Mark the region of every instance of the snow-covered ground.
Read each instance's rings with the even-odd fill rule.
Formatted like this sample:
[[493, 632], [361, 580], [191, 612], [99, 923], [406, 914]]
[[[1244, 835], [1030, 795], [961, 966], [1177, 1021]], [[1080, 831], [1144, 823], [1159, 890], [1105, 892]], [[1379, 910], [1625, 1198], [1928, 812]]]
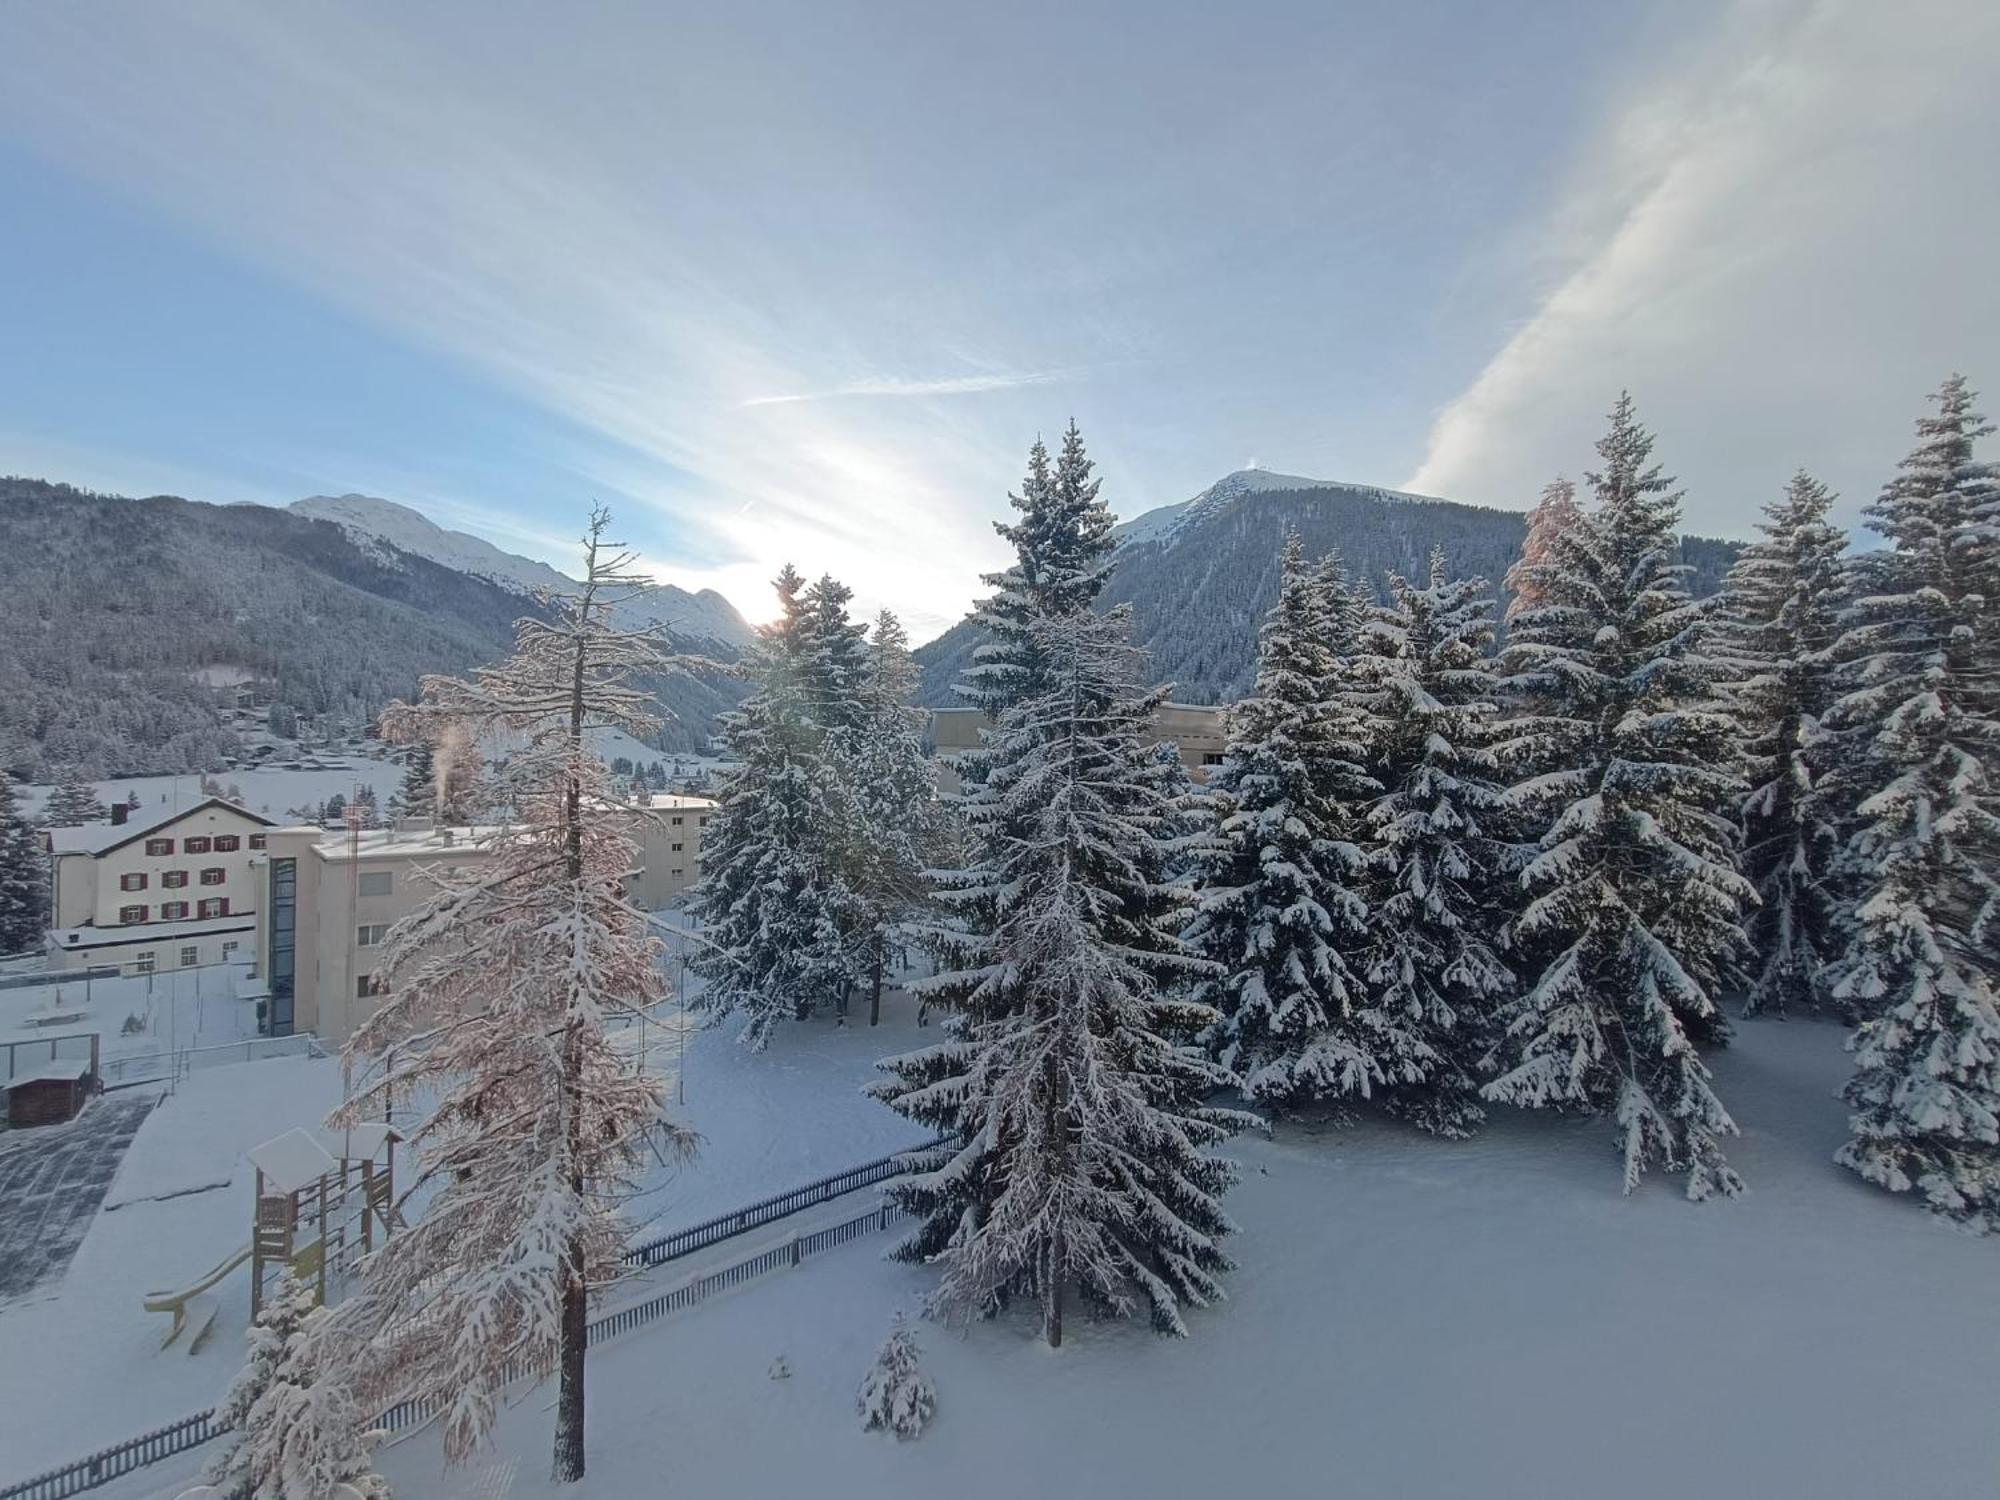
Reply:
[[[874, 1235], [613, 1342], [591, 1357], [590, 1477], [564, 1496], [704, 1495], [1211, 1496], [1217, 1493], [1530, 1496], [1991, 1496], [2000, 1491], [1998, 1246], [1947, 1228], [1830, 1163], [1843, 1134], [1841, 1033], [1834, 1027], [1753, 1022], [1715, 1063], [1719, 1090], [1746, 1131], [1731, 1154], [1752, 1185], [1744, 1199], [1690, 1206], [1666, 1180], [1624, 1198], [1604, 1123], [1502, 1113], [1479, 1140], [1445, 1144], [1384, 1123], [1236, 1142], [1245, 1178], [1227, 1202], [1241, 1228], [1227, 1305], [1193, 1315], [1187, 1342], [1075, 1319], [1064, 1351], [1046, 1351], [1025, 1317], [955, 1331], [919, 1324], [940, 1416], [916, 1444], [860, 1432], [854, 1391], [896, 1308], [913, 1308], [933, 1278], [883, 1259], [893, 1239]], [[324, 1111], [339, 1090], [336, 1064], [265, 1062], [195, 1076], [143, 1128], [59, 1293], [0, 1310], [0, 1345], [64, 1341], [62, 1362], [0, 1361], [0, 1479], [26, 1473], [209, 1403], [241, 1357], [243, 1281], [226, 1284], [222, 1322], [200, 1356], [156, 1349], [161, 1320], [138, 1310], [142, 1292], [191, 1280], [248, 1232], [247, 1146]], [[928, 1040], [899, 996], [881, 1030], [819, 1022], [781, 1029], [768, 1053], [746, 1054], [724, 1028], [687, 1040], [685, 1115], [707, 1136], [702, 1162], [641, 1205], [666, 1229], [907, 1143], [916, 1132], [856, 1092], [877, 1057]], [[548, 1391], [523, 1391], [490, 1452], [465, 1470], [443, 1471], [433, 1433], [414, 1435], [384, 1455], [399, 1494], [449, 1499], [547, 1494]], [[176, 1494], [199, 1456], [125, 1480], [105, 1498]]]
[[[1604, 1123], [1503, 1115], [1480, 1140], [1448, 1145], [1384, 1124], [1239, 1142], [1246, 1178], [1228, 1202], [1241, 1227], [1228, 1304], [1194, 1316], [1189, 1341], [1160, 1341], [1139, 1327], [1078, 1324], [1061, 1353], [1042, 1348], [1025, 1316], [955, 1331], [920, 1325], [940, 1415], [914, 1444], [859, 1431], [854, 1392], [896, 1309], [912, 1307], [932, 1277], [883, 1260], [889, 1241], [872, 1237], [611, 1344], [591, 1357], [589, 1477], [560, 1492], [547, 1483], [548, 1392], [527, 1395], [503, 1419], [493, 1453], [463, 1471], [443, 1471], [434, 1434], [417, 1435], [384, 1457], [399, 1493], [438, 1497], [812, 1494], [832, 1500], [889, 1495], [1211, 1497], [1218, 1494], [1533, 1497], [1990, 1497], [1999, 1492], [2000, 1247], [1947, 1228], [1830, 1163], [1843, 1132], [1841, 1033], [1830, 1027], [1763, 1023], [1717, 1060], [1718, 1086], [1746, 1131], [1732, 1154], [1752, 1185], [1744, 1199], [1691, 1206], [1665, 1181], [1623, 1198]], [[791, 1378], [769, 1378], [781, 1354]]]
[[[388, 760], [363, 756], [324, 757], [321, 769], [290, 770], [273, 766], [222, 771], [209, 778], [226, 788], [236, 787], [248, 809], [284, 823], [292, 809], [320, 805], [335, 794], [351, 799], [359, 785], [372, 786], [382, 807], [402, 782], [403, 768]], [[163, 809], [191, 808], [202, 800], [201, 776], [184, 775], [127, 777], [93, 783], [100, 798], [107, 805], [138, 793], [142, 816]], [[43, 785], [22, 787], [24, 811], [38, 817], [52, 789]]]
[[[247, 1271], [236, 1271], [216, 1289], [221, 1312], [200, 1353], [158, 1347], [169, 1319], [142, 1310], [146, 1294], [188, 1286], [248, 1241], [254, 1181], [245, 1151], [295, 1126], [315, 1128], [341, 1097], [338, 1059], [265, 1060], [199, 1071], [185, 1077], [142, 1126], [67, 1273], [0, 1311], [0, 1349], [62, 1345], [59, 1361], [0, 1360], [0, 1482], [19, 1478], [213, 1404], [241, 1362], [248, 1311]], [[912, 1002], [891, 995], [880, 1029], [815, 1021], [784, 1029], [764, 1054], [750, 1055], [727, 1028], [696, 1031], [684, 1039], [685, 1102], [673, 1107], [705, 1137], [700, 1158], [691, 1168], [657, 1172], [633, 1210], [644, 1238], [667, 1232], [923, 1139], [923, 1132], [859, 1093], [876, 1060], [931, 1037], [915, 1028]], [[670, 1033], [660, 1041], [662, 1064], [678, 1049]], [[9, 1206], [0, 1201], [0, 1234]]]
[[[45, 983], [0, 990], [0, 1043], [21, 1045], [0, 1047], [0, 1079], [48, 1057], [47, 1040], [95, 1030], [100, 1035], [100, 1061], [106, 1082], [114, 1083], [168, 1071], [167, 1059], [182, 1050], [224, 1047], [256, 1037], [256, 1001], [242, 996], [252, 989], [247, 962], [94, 980], [61, 971], [47, 971]], [[65, 1056], [87, 1056], [87, 1044], [55, 1043]]]

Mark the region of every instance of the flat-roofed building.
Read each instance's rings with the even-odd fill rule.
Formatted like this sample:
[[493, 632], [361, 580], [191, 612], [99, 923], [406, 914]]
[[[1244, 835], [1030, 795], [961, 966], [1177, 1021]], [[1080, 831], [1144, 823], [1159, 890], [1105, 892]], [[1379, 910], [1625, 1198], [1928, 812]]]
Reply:
[[[388, 829], [331, 831], [315, 826], [270, 829], [262, 875], [267, 892], [258, 909], [254, 954], [266, 992], [264, 1030], [273, 1035], [309, 1031], [337, 1046], [377, 1008], [385, 991], [380, 959], [389, 926], [423, 906], [438, 892], [438, 873], [489, 861], [492, 827], [439, 827], [413, 820]], [[627, 892], [640, 908], [654, 911], [677, 900], [699, 876], [702, 833], [718, 805], [709, 799], [658, 795], [641, 804], [630, 829], [641, 846]]]
[[49, 967], [63, 969], [114, 964], [132, 974], [226, 962], [248, 943], [255, 926], [260, 883], [255, 866], [273, 821], [223, 799], [210, 797], [183, 809], [129, 815], [123, 806], [113, 807], [111, 821], [48, 829], [44, 838], [50, 855], [51, 923], [45, 943]]
[[[1217, 706], [1166, 703], [1159, 707], [1142, 740], [1148, 745], [1166, 741], [1175, 745], [1185, 766], [1197, 781], [1205, 780], [1209, 771], [1221, 763], [1227, 746], [1228, 708]], [[931, 709], [929, 739], [940, 762], [939, 790], [955, 794], [962, 786], [954, 764], [958, 758], [980, 747], [980, 731], [990, 723], [983, 711], [971, 707]]]

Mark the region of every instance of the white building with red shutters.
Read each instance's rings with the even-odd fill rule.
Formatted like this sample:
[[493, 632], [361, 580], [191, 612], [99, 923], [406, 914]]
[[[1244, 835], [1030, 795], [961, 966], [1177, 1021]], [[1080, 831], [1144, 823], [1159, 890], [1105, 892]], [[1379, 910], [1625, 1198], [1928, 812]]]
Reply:
[[47, 830], [46, 839], [51, 858], [52, 920], [46, 943], [50, 967], [70, 969], [112, 964], [131, 974], [225, 962], [241, 953], [247, 960], [255, 925], [259, 884], [251, 865], [261, 856], [272, 821], [220, 798], [208, 798], [186, 809], [124, 818], [124, 808], [113, 808], [113, 821]]

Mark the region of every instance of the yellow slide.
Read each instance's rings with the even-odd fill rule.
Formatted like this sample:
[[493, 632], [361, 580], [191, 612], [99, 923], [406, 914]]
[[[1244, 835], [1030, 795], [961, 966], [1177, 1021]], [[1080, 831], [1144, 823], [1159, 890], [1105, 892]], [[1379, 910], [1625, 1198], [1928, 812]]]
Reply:
[[144, 1301], [146, 1311], [172, 1313], [173, 1322], [160, 1347], [170, 1347], [190, 1326], [193, 1330], [187, 1351], [191, 1355], [199, 1349], [214, 1321], [218, 1305], [214, 1297], [207, 1295], [211, 1289], [252, 1256], [251, 1247], [247, 1244], [183, 1291], [151, 1293]]

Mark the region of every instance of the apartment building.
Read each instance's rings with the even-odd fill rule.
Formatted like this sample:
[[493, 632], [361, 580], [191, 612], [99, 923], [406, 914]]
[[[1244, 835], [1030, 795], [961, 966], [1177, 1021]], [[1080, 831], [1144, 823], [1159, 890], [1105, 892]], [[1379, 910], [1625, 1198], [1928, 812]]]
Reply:
[[259, 883], [256, 868], [273, 821], [220, 798], [207, 798], [185, 809], [131, 815], [123, 805], [112, 808], [110, 821], [46, 830], [51, 870], [51, 926], [45, 941], [49, 967], [62, 969], [115, 964], [131, 974], [225, 962], [249, 943], [255, 929]]
[[[491, 828], [439, 827], [415, 821], [387, 829], [330, 831], [316, 826], [270, 829], [260, 872], [266, 893], [258, 909], [254, 951], [267, 994], [263, 1029], [274, 1036], [309, 1031], [337, 1046], [377, 1008], [386, 989], [380, 962], [388, 927], [423, 906], [439, 890], [439, 875], [489, 861]], [[655, 796], [641, 807], [649, 815], [634, 822], [641, 849], [627, 888], [636, 905], [651, 911], [671, 904], [699, 878], [702, 832], [718, 804], [702, 798]]]
[[[1205, 781], [1209, 771], [1222, 763], [1228, 740], [1228, 707], [1165, 703], [1159, 707], [1142, 740], [1148, 745], [1166, 741], [1175, 745], [1183, 762], [1196, 781]], [[958, 758], [980, 746], [980, 731], [989, 722], [981, 710], [970, 708], [931, 709], [929, 739], [940, 762], [939, 791], [955, 794], [962, 786], [954, 764]]]

